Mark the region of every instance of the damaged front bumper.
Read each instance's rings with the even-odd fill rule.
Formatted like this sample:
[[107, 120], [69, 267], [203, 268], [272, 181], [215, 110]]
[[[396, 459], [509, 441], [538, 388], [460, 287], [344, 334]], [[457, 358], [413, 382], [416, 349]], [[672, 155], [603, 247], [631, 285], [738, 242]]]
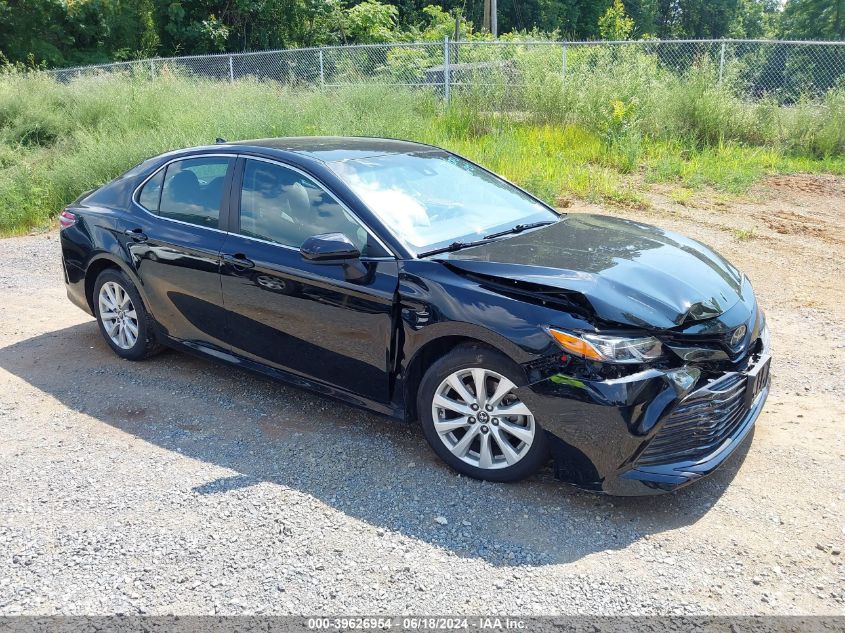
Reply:
[[744, 441], [761, 411], [769, 391], [769, 348], [762, 346], [731, 371], [705, 372], [693, 366], [670, 369], [649, 369], [620, 378], [600, 381], [581, 379], [559, 373], [521, 388], [520, 398], [530, 407], [550, 436], [557, 477], [585, 488], [623, 496], [663, 493], [684, 486], [712, 472]]

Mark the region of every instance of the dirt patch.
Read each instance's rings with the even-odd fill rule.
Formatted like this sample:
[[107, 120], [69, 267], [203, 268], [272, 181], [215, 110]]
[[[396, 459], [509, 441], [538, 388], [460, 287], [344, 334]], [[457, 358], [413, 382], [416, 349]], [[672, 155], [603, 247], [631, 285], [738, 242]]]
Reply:
[[814, 197], [819, 197], [821, 203], [832, 197], [845, 197], [845, 183], [841, 177], [825, 174], [816, 175], [810, 174], [772, 176], [764, 180], [756, 189], [762, 190], [793, 198], [797, 204], [812, 204]]

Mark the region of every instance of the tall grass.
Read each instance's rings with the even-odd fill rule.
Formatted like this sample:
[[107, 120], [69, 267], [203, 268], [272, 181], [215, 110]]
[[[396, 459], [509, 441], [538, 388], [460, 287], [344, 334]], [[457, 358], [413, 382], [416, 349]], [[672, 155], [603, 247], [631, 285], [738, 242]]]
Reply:
[[569, 196], [627, 204], [644, 204], [642, 193], [649, 182], [679, 181], [689, 188], [710, 185], [734, 192], [742, 191], [763, 174], [782, 171], [845, 171], [845, 91], [833, 92], [821, 101], [806, 100], [789, 107], [740, 100], [730, 88], [712, 80], [712, 69], [703, 68], [685, 77], [656, 79], [644, 62], [612, 76], [590, 72], [589, 65], [568, 81], [552, 75], [523, 89], [502, 85], [501, 90], [458, 94], [447, 108], [434, 94], [376, 85], [329, 91], [293, 89], [276, 84], [245, 80], [230, 84], [173, 76], [152, 81], [121, 76], [88, 77], [63, 85], [41, 74], [0, 76], [0, 234], [14, 234], [41, 225], [82, 192], [102, 184], [147, 157], [173, 148], [210, 143], [217, 137], [236, 139], [297, 135], [370, 135], [412, 139], [448, 147], [496, 170], [554, 204]]

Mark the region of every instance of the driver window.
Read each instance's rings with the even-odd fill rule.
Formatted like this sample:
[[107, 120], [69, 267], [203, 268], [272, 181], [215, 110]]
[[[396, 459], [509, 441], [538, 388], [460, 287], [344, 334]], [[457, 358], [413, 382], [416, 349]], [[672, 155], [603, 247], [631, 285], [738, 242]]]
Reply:
[[274, 163], [247, 159], [245, 164], [240, 205], [240, 234], [297, 248], [310, 236], [336, 232], [345, 234], [364, 255], [368, 239], [367, 232], [333, 197], [311, 180], [295, 171]]

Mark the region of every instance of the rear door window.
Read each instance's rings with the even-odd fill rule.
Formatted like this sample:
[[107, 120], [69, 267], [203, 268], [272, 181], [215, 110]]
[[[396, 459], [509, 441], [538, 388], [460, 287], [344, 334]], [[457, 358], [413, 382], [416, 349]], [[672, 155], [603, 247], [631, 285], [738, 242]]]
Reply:
[[[157, 213], [163, 217], [204, 227], [218, 228], [221, 205], [223, 198], [227, 172], [233, 159], [222, 157], [202, 157], [175, 161], [169, 164], [164, 173]], [[145, 184], [138, 201], [150, 211], [157, 211], [144, 203], [147, 188], [155, 178]], [[156, 195], [152, 186], [147, 198], [152, 201]]]

